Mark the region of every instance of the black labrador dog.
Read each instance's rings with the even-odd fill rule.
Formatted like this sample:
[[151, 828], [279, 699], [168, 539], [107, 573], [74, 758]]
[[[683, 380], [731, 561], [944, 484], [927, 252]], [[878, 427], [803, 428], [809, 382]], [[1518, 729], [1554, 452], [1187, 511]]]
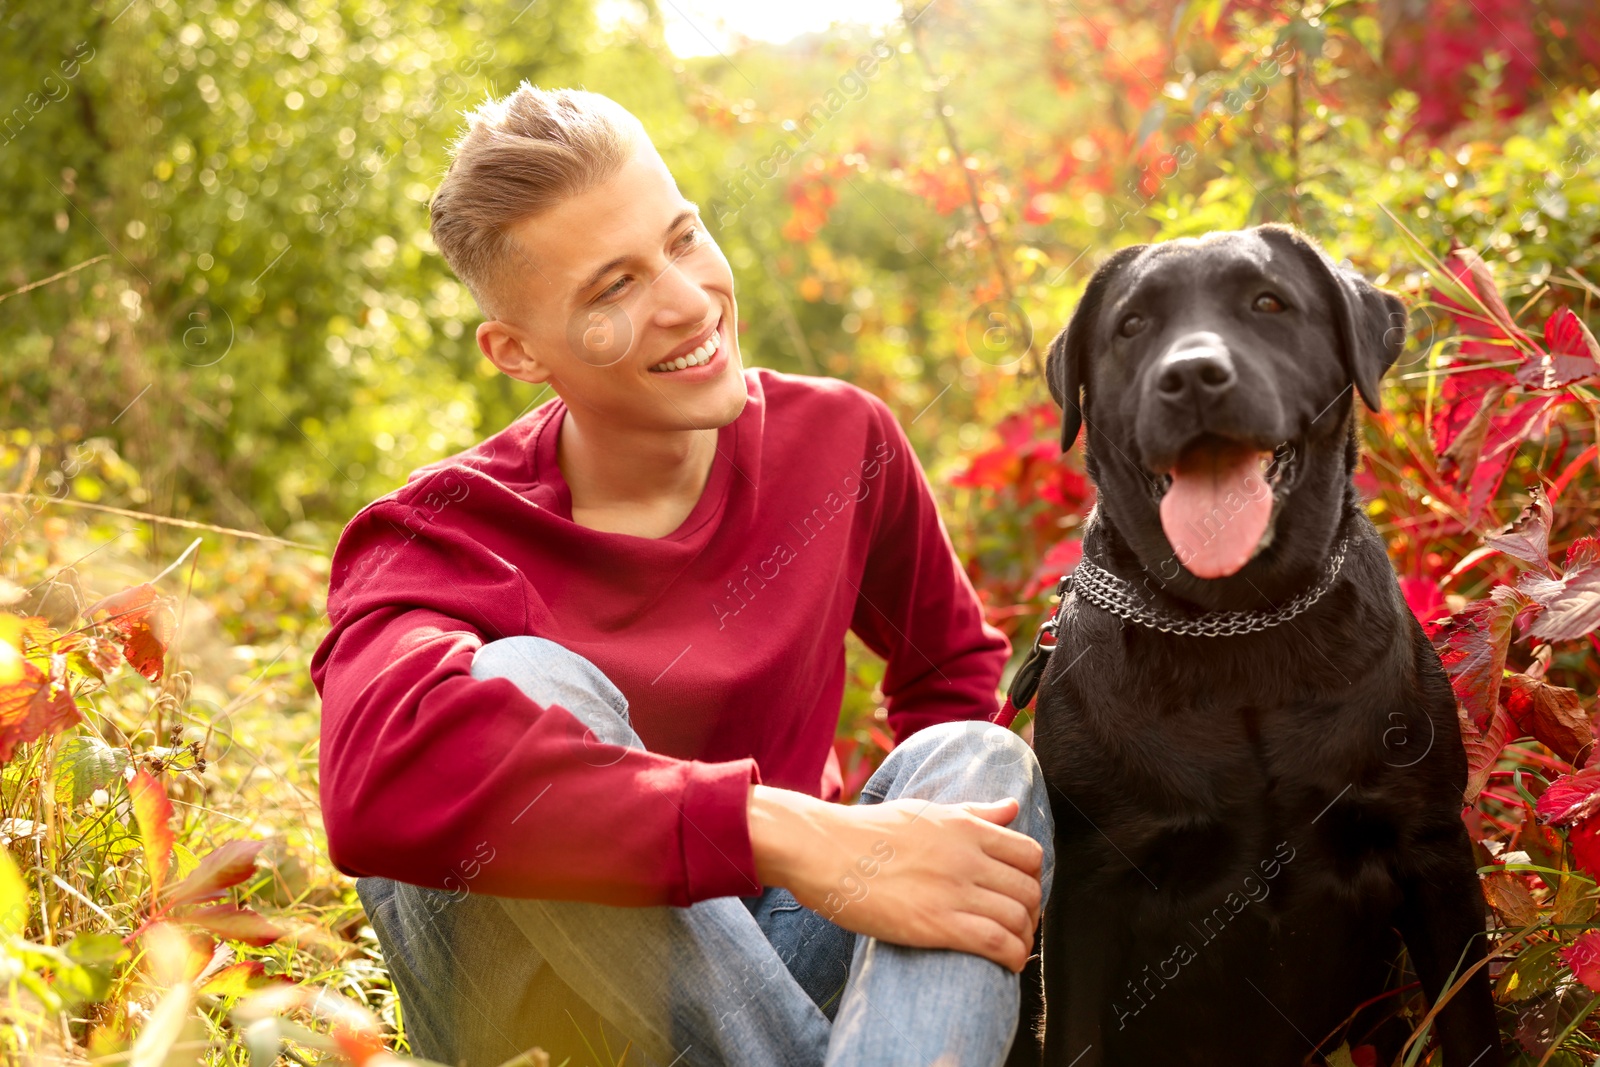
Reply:
[[[1405, 344], [1404, 305], [1333, 262], [1294, 228], [1273, 225], [1119, 250], [1094, 274], [1071, 320], [1049, 347], [1046, 377], [1063, 412], [1063, 451], [1086, 429], [1086, 466], [1099, 491], [1038, 689], [1034, 746], [1052, 795], [1058, 875], [1041, 924], [1043, 1006], [1026, 994], [1011, 1062], [1059, 1066], [1312, 1064], [1341, 1044], [1373, 1043], [1388, 1064], [1410, 1029], [1395, 1017], [1402, 947], [1430, 1002], [1484, 954], [1486, 911], [1461, 813], [1467, 774], [1451, 684], [1403, 598], [1384, 547], [1351, 481], [1358, 456], [1353, 393], [1377, 411], [1380, 381]], [[1432, 1029], [1450, 1067], [1489, 1067], [1502, 1061], [1488, 979], [1481, 967], [1444, 1006]]]

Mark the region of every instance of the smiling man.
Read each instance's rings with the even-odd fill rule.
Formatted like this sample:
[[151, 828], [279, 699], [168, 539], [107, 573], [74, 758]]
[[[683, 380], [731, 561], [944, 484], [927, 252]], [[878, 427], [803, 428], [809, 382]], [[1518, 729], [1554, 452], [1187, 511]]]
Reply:
[[[556, 396], [470, 450], [428, 466], [352, 518], [334, 554], [328, 609], [331, 626], [311, 665], [323, 703], [321, 794], [332, 858], [356, 883], [396, 985], [413, 1050], [440, 1062], [493, 1065], [535, 1046], [583, 1064], [605, 1043], [632, 1042], [628, 1064], [999, 1064], [1017, 1030], [1019, 979], [1053, 875], [1050, 812], [1032, 750], [990, 718], [1009, 643], [985, 622], [905, 435], [883, 402], [846, 382], [743, 368], [731, 269], [634, 116], [603, 95], [525, 85], [474, 113], [432, 204], [432, 235], [485, 314], [477, 343], [499, 370]], [[855, 805], [844, 805], [833, 742], [844, 684], [844, 635], [852, 630], [887, 662], [882, 687], [896, 744]]]

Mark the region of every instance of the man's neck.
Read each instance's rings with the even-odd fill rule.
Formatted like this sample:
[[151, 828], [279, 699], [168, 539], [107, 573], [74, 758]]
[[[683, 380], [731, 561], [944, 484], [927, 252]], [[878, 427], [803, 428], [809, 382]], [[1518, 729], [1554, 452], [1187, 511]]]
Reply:
[[718, 430], [648, 431], [614, 425], [594, 428], [591, 418], [568, 409], [561, 423], [556, 459], [571, 494], [573, 521], [594, 529], [653, 538], [663, 537], [676, 530], [694, 509], [705, 487], [716, 452]]

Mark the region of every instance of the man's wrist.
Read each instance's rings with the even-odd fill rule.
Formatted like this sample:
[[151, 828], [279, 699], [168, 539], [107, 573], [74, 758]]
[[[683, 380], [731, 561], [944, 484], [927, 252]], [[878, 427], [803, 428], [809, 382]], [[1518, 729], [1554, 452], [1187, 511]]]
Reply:
[[790, 887], [804, 843], [814, 829], [813, 819], [816, 807], [826, 803], [796, 791], [751, 784], [747, 808], [748, 830], [757, 877], [765, 885]]

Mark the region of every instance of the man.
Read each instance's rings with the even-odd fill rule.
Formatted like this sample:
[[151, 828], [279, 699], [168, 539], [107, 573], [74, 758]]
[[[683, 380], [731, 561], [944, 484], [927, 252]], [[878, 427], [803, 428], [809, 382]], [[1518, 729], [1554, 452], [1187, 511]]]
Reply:
[[[1020, 979], [1053, 872], [1049, 808], [1032, 750], [989, 718], [1009, 643], [985, 622], [906, 437], [882, 401], [845, 382], [742, 369], [732, 272], [634, 116], [603, 95], [523, 86], [473, 114], [431, 207], [434, 241], [485, 312], [477, 342], [498, 369], [557, 396], [476, 447], [413, 473], [407, 485], [361, 510], [343, 533], [332, 564], [328, 632], [311, 665], [323, 703], [321, 798], [333, 861], [356, 882], [386, 957], [415, 1051], [442, 1062], [495, 1065], [532, 1046], [610, 1064], [630, 1041], [626, 1064], [998, 1064], [1016, 1031]], [[843, 805], [833, 742], [843, 685], [846, 629], [884, 657], [887, 719], [898, 743], [854, 806]]]

